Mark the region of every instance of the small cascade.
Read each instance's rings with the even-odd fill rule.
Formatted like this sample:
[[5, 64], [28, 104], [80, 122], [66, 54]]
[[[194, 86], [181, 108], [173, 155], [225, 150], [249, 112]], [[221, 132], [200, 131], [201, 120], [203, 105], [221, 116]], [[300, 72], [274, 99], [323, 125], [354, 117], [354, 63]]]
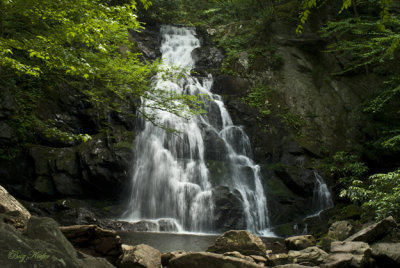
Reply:
[[261, 182], [260, 167], [253, 162], [250, 141], [246, 134], [241, 127], [234, 125], [221, 97], [210, 91], [213, 81], [212, 76], [197, 78], [190, 75], [190, 70], [195, 64], [190, 52], [201, 45], [196, 37], [194, 29], [181, 27], [167, 26], [161, 26], [162, 43], [161, 48], [163, 64], [173, 72], [172, 66], [182, 67], [186, 75], [176, 81], [163, 79], [160, 73], [154, 80], [154, 87], [158, 89], [199, 96], [204, 103], [203, 107], [207, 113], [187, 119], [165, 111], [145, 110], [152, 106], [149, 100], [144, 100], [143, 106], [144, 112], [155, 113], [158, 123], [178, 131], [173, 134], [148, 122], [143, 122], [144, 128], [137, 136], [135, 146], [136, 157], [134, 161], [131, 196], [130, 203], [124, 215], [126, 220], [137, 221], [146, 219], [153, 220], [164, 218], [172, 218], [177, 225], [185, 232], [215, 232], [214, 204], [213, 191], [216, 186], [210, 180], [210, 172], [207, 166], [206, 151], [213, 149], [210, 143], [218, 141], [221, 147], [218, 154], [229, 170], [221, 185], [240, 193], [247, 229], [255, 233], [267, 235], [269, 226], [267, 206], [267, 200]]
[[315, 180], [315, 184], [313, 194], [313, 215], [311, 216], [319, 215], [321, 212], [334, 206], [331, 194], [326, 183], [322, 177], [315, 170], [314, 172]]

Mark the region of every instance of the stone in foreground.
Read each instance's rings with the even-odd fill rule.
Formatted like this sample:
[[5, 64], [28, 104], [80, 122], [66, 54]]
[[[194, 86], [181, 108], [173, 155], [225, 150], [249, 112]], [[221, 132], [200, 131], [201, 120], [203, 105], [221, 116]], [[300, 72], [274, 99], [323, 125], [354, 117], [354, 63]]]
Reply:
[[113, 267], [107, 260], [100, 258], [96, 258], [84, 254], [76, 250], [60, 231], [57, 224], [53, 219], [47, 218], [41, 218], [32, 216], [27, 225], [26, 231], [22, 234], [13, 227], [0, 221], [0, 267], [71, 267], [84, 268], [88, 267], [105, 268], [111, 268]]
[[263, 265], [255, 264], [254, 262], [250, 262], [243, 259], [234, 257], [226, 256], [219, 254], [212, 253], [206, 252], [195, 252], [193, 253], [188, 253], [172, 259], [170, 260], [169, 265], [170, 268], [219, 268], [223, 267], [246, 268], [257, 268], [266, 267]]
[[129, 268], [134, 267], [153, 268], [157, 268], [161, 267], [161, 253], [156, 249], [150, 246], [144, 244], [140, 244], [136, 246], [122, 245], [123, 254], [119, 258], [116, 264], [118, 268]]
[[378, 241], [393, 230], [397, 225], [392, 216], [391, 216], [384, 219], [365, 228], [351, 236], [346, 239], [345, 241], [360, 241], [368, 243], [373, 243]]
[[285, 239], [285, 244], [288, 250], [301, 250], [306, 248], [311, 247], [316, 245], [316, 241], [314, 237], [311, 235], [303, 235], [301, 236], [296, 236], [290, 237]]
[[243, 230], [231, 230], [226, 232], [217, 238], [213, 245], [207, 249], [207, 251], [217, 253], [223, 253], [237, 251], [244, 255], [255, 255], [266, 256], [266, 246], [259, 237], [247, 231]]
[[400, 243], [385, 243], [381, 242], [383, 243], [377, 243], [372, 245], [371, 247], [372, 251], [372, 255], [376, 262], [379, 267], [400, 267]]
[[333, 268], [337, 268], [346, 267], [350, 268], [363, 267], [369, 267], [370, 263], [371, 250], [368, 244], [361, 242], [353, 242], [337, 241], [331, 243], [331, 253], [325, 261], [320, 267]]
[[9, 194], [7, 190], [1, 186], [0, 187], [0, 213], [4, 213], [8, 215], [21, 218], [24, 220], [28, 220], [31, 216], [31, 215], [26, 208], [21, 205], [13, 196]]
[[86, 254], [91, 255], [97, 257], [104, 257], [113, 264], [122, 253], [121, 244], [120, 238], [115, 231], [103, 229], [95, 225], [74, 225], [72, 226], [66, 226], [60, 227], [61, 231], [69, 241], [73, 244], [75, 248]]

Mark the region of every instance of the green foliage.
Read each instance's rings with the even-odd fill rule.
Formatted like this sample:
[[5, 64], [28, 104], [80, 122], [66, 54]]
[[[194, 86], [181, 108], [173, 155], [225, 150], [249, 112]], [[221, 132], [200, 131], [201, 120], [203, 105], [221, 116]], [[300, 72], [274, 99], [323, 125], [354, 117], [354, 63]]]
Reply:
[[383, 174], [376, 174], [369, 177], [364, 181], [357, 179], [352, 180], [351, 185], [346, 189], [341, 192], [341, 196], [347, 196], [351, 201], [362, 203], [363, 217], [369, 219], [373, 218], [379, 220], [392, 215], [396, 220], [400, 220], [400, 169], [396, 171]]
[[271, 105], [270, 100], [273, 89], [264, 86], [260, 84], [252, 88], [251, 92], [246, 97], [242, 98], [242, 101], [246, 103], [250, 106], [256, 108], [261, 115], [262, 116], [266, 116], [272, 113], [270, 109]]
[[337, 179], [341, 185], [341, 187], [345, 188], [349, 187], [354, 180], [358, 180], [365, 175], [368, 170], [367, 166], [362, 162], [360, 161], [358, 156], [344, 151], [339, 151], [334, 154], [331, 158], [326, 159], [322, 167], [324, 171]]

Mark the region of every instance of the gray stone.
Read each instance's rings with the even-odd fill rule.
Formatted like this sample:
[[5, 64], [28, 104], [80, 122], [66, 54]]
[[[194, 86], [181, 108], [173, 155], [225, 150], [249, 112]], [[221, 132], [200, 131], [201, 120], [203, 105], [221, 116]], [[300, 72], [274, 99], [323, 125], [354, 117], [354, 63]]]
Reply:
[[58, 173], [53, 176], [53, 178], [54, 186], [58, 192], [66, 196], [81, 196], [84, 192], [81, 185], [80, 181], [74, 178], [67, 174], [63, 173]]
[[349, 237], [353, 232], [354, 228], [349, 221], [337, 221], [332, 224], [329, 229], [328, 236], [336, 239], [342, 241]]
[[372, 252], [372, 256], [375, 260], [377, 265], [380, 267], [400, 267], [400, 243], [385, 243], [379, 242], [381, 243], [376, 243], [371, 246]]
[[264, 267], [264, 265], [255, 264], [254, 262], [250, 262], [243, 259], [234, 257], [226, 256], [219, 254], [212, 253], [206, 252], [196, 252], [194, 253], [188, 253], [175, 258], [171, 259], [169, 263], [171, 268], [206, 268], [204, 267], [211, 268], [232, 267], [239, 268], [257, 268]]
[[5, 213], [12, 216], [19, 217], [25, 220], [28, 220], [31, 216], [31, 215], [27, 209], [11, 195], [10, 195], [6, 189], [1, 186], [0, 187], [0, 213]]
[[298, 251], [294, 251], [292, 250], [288, 252], [288, 256], [292, 263], [297, 263], [302, 265], [313, 266], [317, 266], [324, 262], [324, 261], [328, 256], [328, 254], [324, 251], [315, 246]]
[[207, 251], [217, 253], [223, 253], [228, 252], [237, 251], [244, 255], [256, 255], [265, 256], [266, 252], [266, 247], [262, 240], [257, 236], [247, 231], [243, 230], [231, 230], [226, 232], [217, 238], [213, 245], [208, 248]]
[[378, 241], [393, 230], [397, 225], [392, 216], [391, 216], [387, 218], [386, 218], [363, 229], [351, 236], [346, 239], [345, 241], [362, 241], [368, 243], [373, 243]]
[[136, 246], [122, 245], [123, 254], [119, 258], [116, 265], [119, 268], [143, 267], [144, 268], [157, 268], [161, 267], [161, 255], [160, 251], [149, 246], [144, 244], [140, 244]]
[[370, 265], [371, 259], [370, 261], [371, 251], [369, 245], [363, 242], [352, 242], [340, 241], [336, 241], [331, 243], [331, 254], [325, 260], [321, 267], [365, 267]]
[[288, 250], [300, 250], [304, 249], [308, 247], [311, 247], [316, 245], [316, 241], [314, 237], [311, 235], [304, 235], [300, 236], [296, 236], [290, 237], [285, 239], [285, 244]]

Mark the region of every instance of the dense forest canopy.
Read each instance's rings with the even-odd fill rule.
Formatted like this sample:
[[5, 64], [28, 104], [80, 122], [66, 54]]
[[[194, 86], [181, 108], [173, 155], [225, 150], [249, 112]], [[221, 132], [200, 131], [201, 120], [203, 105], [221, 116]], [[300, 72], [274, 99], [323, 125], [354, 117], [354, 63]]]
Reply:
[[[256, 61], [260, 55], [268, 55], [277, 70], [284, 64], [274, 48], [267, 46], [269, 26], [275, 19], [283, 20], [291, 25], [294, 35], [311, 33], [315, 27], [311, 24], [317, 21], [318, 34], [328, 45], [325, 52], [333, 53], [343, 63], [342, 70], [332, 75], [347, 76], [360, 73], [376, 77], [382, 82], [374, 95], [365, 102], [364, 111], [374, 125], [366, 134], [368, 141], [349, 152], [329, 152], [326, 170], [334, 175], [343, 189], [341, 195], [364, 206], [367, 216], [383, 217], [387, 215], [399, 215], [400, 209], [400, 108], [400, 65], [400, 6], [398, 1], [384, 0], [345, 0], [341, 2], [309, 0], [300, 1], [228, 0], [155, 0], [151, 1], [111, 0], [54, 1], [50, 0], [0, 0], [0, 89], [12, 91], [19, 108], [11, 120], [18, 130], [14, 145], [0, 150], [1, 158], [11, 158], [17, 154], [15, 148], [33, 140], [35, 135], [48, 135], [80, 142], [88, 138], [84, 133], [68, 133], [55, 127], [53, 122], [40, 120], [35, 113], [38, 103], [42, 97], [63, 84], [82, 93], [101, 115], [102, 111], [113, 109], [119, 113], [119, 105], [142, 97], [154, 100], [154, 109], [166, 109], [182, 116], [182, 103], [173, 101], [178, 99], [186, 103], [196, 104], [196, 99], [190, 96], [172, 95], [151, 88], [151, 77], [160, 70], [159, 62], [150, 63], [141, 60], [138, 49], [129, 39], [128, 29], [139, 31], [146, 26], [139, 21], [149, 24], [160, 23], [176, 23], [197, 26], [201, 29], [245, 22], [241, 33], [214, 37], [217, 45], [224, 49], [226, 55], [221, 71], [233, 75], [247, 75], [235, 73], [232, 66], [242, 51], [248, 52], [254, 68], [262, 68], [262, 63]], [[261, 116], [270, 116], [270, 108], [265, 99], [271, 89], [257, 84], [246, 100], [252, 106], [260, 110]], [[152, 115], [143, 115], [150, 120], [156, 120]]]

